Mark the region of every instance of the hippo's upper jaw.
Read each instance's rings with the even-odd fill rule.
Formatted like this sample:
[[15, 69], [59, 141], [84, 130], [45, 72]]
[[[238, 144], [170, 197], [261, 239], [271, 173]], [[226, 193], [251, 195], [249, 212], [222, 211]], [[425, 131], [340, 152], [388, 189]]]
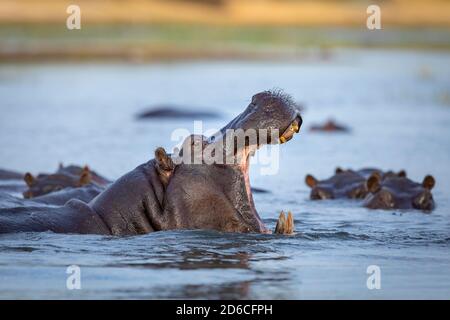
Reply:
[[[226, 138], [227, 132], [234, 131], [236, 135], [244, 133], [248, 138], [247, 145], [256, 145], [260, 146], [266, 144], [283, 143], [290, 140], [294, 134], [299, 132], [302, 122], [299, 106], [293, 101], [291, 97], [279, 91], [264, 91], [253, 96], [251, 102], [245, 110], [228, 124], [220, 130], [219, 137]], [[252, 141], [252, 134], [256, 134], [257, 141]], [[216, 135], [211, 138], [218, 138]]]
[[[174, 157], [176, 167], [167, 185], [165, 198], [167, 203], [163, 206], [172, 212], [164, 213], [173, 216], [182, 216], [176, 228], [202, 228], [233, 232], [268, 232], [255, 209], [249, 178], [249, 165], [250, 157], [261, 145], [283, 143], [290, 140], [300, 129], [302, 121], [298, 107], [289, 96], [278, 92], [265, 91], [254, 95], [250, 104], [245, 110], [216, 134], [209, 138], [196, 135], [188, 137], [185, 141], [178, 157]], [[179, 208], [183, 208], [183, 212], [179, 212]]]

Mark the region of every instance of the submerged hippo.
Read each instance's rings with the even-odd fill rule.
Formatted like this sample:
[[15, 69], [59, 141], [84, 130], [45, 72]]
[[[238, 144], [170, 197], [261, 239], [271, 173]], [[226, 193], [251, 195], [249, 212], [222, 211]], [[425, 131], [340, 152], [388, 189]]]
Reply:
[[[155, 152], [155, 158], [139, 166], [119, 179], [88, 203], [78, 200], [71, 200], [61, 207], [34, 207], [26, 206], [0, 210], [0, 233], [27, 231], [50, 231], [64, 233], [131, 235], [163, 230], [180, 229], [210, 229], [228, 232], [268, 232], [255, 209], [249, 179], [249, 165], [250, 157], [261, 145], [288, 142], [300, 128], [302, 121], [298, 107], [289, 96], [279, 92], [266, 91], [254, 95], [251, 102], [244, 111], [212, 137], [199, 139], [187, 138], [180, 152], [169, 155], [160, 147]], [[289, 233], [293, 227], [292, 214], [278, 225], [277, 233]], [[255, 133], [252, 139], [244, 136], [242, 144], [234, 142], [241, 139], [242, 130]], [[189, 162], [191, 148], [195, 150], [194, 160], [198, 160], [200, 149], [200, 161]], [[227, 162], [210, 162], [212, 158], [220, 159], [223, 154]]]
[[195, 109], [188, 106], [183, 108], [174, 106], [160, 105], [161, 106], [156, 106], [151, 109], [142, 112], [137, 115], [137, 119], [195, 119], [218, 118], [219, 114], [207, 111], [196, 111], [192, 109]]
[[319, 181], [311, 175], [307, 175], [304, 182], [311, 188], [310, 197], [313, 200], [336, 199], [342, 198], [357, 199], [364, 199], [369, 192], [367, 185], [367, 180], [373, 175], [378, 177], [382, 180], [387, 177], [394, 176], [406, 177], [406, 172], [403, 170], [397, 173], [391, 171], [385, 172], [381, 170], [373, 168], [364, 168], [356, 171], [337, 168], [335, 171], [335, 175], [327, 179]]
[[85, 202], [89, 202], [106, 189], [104, 186], [99, 186], [90, 182], [89, 184], [79, 187], [67, 187], [61, 190], [53, 192], [43, 195], [31, 198], [35, 202], [51, 205], [63, 205], [70, 200], [77, 199]]
[[424, 178], [422, 183], [417, 183], [403, 176], [398, 176], [392, 175], [382, 179], [378, 176], [373, 176], [368, 179], [367, 186], [370, 193], [367, 196], [364, 202], [364, 206], [371, 209], [417, 209], [425, 211], [430, 211], [434, 209], [435, 205], [431, 191], [435, 184], [435, 179], [430, 175], [428, 175]]
[[349, 128], [343, 125], [337, 123], [333, 120], [330, 119], [323, 124], [312, 125], [310, 128], [310, 131], [332, 132], [349, 132], [350, 130]]
[[111, 182], [94, 171], [91, 171], [88, 166], [81, 167], [73, 165], [67, 166], [65, 167], [61, 164], [57, 172], [53, 174], [40, 174], [35, 177], [30, 173], [26, 173], [23, 178], [29, 189], [23, 192], [24, 198], [28, 199], [41, 196], [67, 188], [78, 188], [90, 184], [94, 184], [98, 186], [105, 186]]

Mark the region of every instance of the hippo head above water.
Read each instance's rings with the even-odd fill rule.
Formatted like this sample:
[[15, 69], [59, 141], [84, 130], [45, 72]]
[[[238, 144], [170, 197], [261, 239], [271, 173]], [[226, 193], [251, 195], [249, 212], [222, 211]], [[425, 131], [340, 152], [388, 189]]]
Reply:
[[28, 199], [44, 195], [61, 190], [68, 187], [80, 187], [89, 184], [91, 181], [91, 175], [89, 170], [86, 166], [80, 173], [79, 175], [75, 175], [62, 173], [46, 174], [40, 174], [35, 177], [30, 173], [25, 173], [24, 180], [29, 188], [23, 194], [24, 198]]
[[[165, 214], [182, 219], [179, 224], [192, 229], [200, 228], [239, 232], [267, 232], [255, 208], [249, 180], [249, 168], [250, 156], [263, 144], [283, 143], [291, 139], [294, 134], [299, 131], [302, 121], [298, 107], [287, 95], [275, 92], [263, 92], [254, 95], [250, 104], [244, 111], [216, 134], [209, 139], [200, 135], [192, 135], [186, 139], [178, 155], [167, 156], [162, 148], [156, 151], [155, 159], [157, 163], [158, 171], [165, 188], [164, 203]], [[244, 142], [240, 145], [236, 141], [241, 139]], [[240, 136], [244, 133], [245, 137]]]
[[28, 199], [46, 195], [50, 193], [56, 192], [66, 188], [78, 188], [90, 184], [94, 184], [99, 187], [103, 187], [109, 184], [109, 180], [103, 177], [92, 170], [86, 165], [82, 167], [75, 165], [64, 166], [63, 164], [60, 164], [58, 170], [52, 174], [40, 174], [35, 177], [30, 173], [26, 173], [23, 178], [29, 188], [23, 194], [24, 198]]
[[406, 177], [406, 172], [403, 170], [397, 173], [391, 171], [385, 172], [381, 170], [373, 168], [364, 168], [356, 171], [352, 170], [344, 170], [338, 167], [332, 177], [324, 180], [318, 180], [311, 175], [307, 175], [304, 182], [311, 188], [310, 197], [313, 200], [337, 199], [341, 198], [360, 199], [364, 199], [369, 192], [367, 185], [368, 179], [373, 175], [378, 177], [382, 180], [388, 177], [395, 176], [402, 177]]
[[428, 175], [424, 178], [422, 183], [417, 183], [405, 177], [389, 176], [382, 180], [377, 176], [371, 176], [367, 182], [369, 193], [365, 200], [364, 206], [371, 209], [416, 209], [428, 212], [434, 209], [435, 205], [431, 191], [435, 184], [435, 180], [432, 176]]

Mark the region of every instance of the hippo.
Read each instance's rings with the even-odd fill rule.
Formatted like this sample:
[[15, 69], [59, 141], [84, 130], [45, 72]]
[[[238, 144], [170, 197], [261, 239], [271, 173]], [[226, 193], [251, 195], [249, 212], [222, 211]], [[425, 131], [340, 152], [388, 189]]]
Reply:
[[148, 110], [142, 112], [137, 115], [137, 119], [195, 119], [218, 118], [219, 114], [213, 112], [205, 111], [193, 111], [194, 108], [190, 107], [181, 107], [161, 105], [160, 106], [156, 106]]
[[55, 174], [39, 174], [36, 178], [29, 172], [24, 175], [24, 179], [29, 189], [23, 192], [24, 198], [28, 199], [41, 196], [67, 188], [78, 188], [90, 184], [94, 184], [100, 187], [105, 186], [111, 182], [109, 180], [101, 176], [94, 171], [91, 171], [88, 166], [81, 167], [73, 165], [64, 167], [61, 163]]
[[356, 171], [350, 170], [344, 170], [338, 167], [335, 171], [335, 175], [330, 178], [318, 181], [314, 176], [308, 174], [305, 178], [305, 183], [311, 188], [310, 199], [314, 200], [335, 199], [345, 198], [354, 199], [364, 199], [369, 192], [366, 181], [372, 176], [377, 175], [382, 181], [385, 177], [394, 176], [406, 177], [406, 172], [403, 170], [397, 173], [392, 171], [384, 172], [382, 170], [374, 168], [364, 168]]
[[21, 173], [14, 171], [4, 169], [0, 169], [0, 180], [20, 180], [24, 177], [23, 173]]
[[[253, 96], [250, 103], [244, 111], [211, 137], [187, 137], [180, 150], [176, 149], [170, 155], [162, 148], [156, 148], [154, 158], [136, 168], [115, 181], [88, 203], [74, 198], [62, 206], [45, 207], [39, 206], [27, 206], [4, 209], [0, 209], [0, 233], [53, 231], [59, 233], [100, 234], [121, 236], [142, 234], [158, 231], [180, 229], [209, 229], [223, 232], [262, 233], [270, 233], [263, 223], [255, 208], [249, 180], [249, 166], [250, 158], [262, 145], [269, 144], [286, 143], [299, 131], [302, 124], [302, 118], [298, 107], [291, 97], [280, 91], [264, 91]], [[293, 226], [293, 218], [292, 214], [278, 224], [276, 232], [282, 234], [291, 233]]]
[[99, 194], [106, 189], [104, 186], [99, 186], [96, 184], [91, 183], [78, 187], [67, 187], [61, 190], [56, 191], [43, 195], [31, 198], [35, 202], [51, 205], [64, 205], [68, 201], [73, 199], [77, 199], [85, 202], [89, 202], [93, 199]]
[[383, 209], [387, 210], [392, 209], [416, 209], [421, 210], [424, 212], [431, 212], [435, 207], [435, 203], [431, 191], [435, 185], [435, 180], [433, 176], [429, 175], [425, 176], [421, 184], [411, 180], [404, 176], [399, 176], [391, 175], [383, 179], [375, 175], [368, 178], [367, 185], [369, 193], [364, 200], [364, 206], [370, 209]]
[[310, 127], [310, 131], [332, 132], [349, 132], [350, 130], [349, 128], [343, 125], [337, 123], [333, 120], [330, 119], [323, 124], [313, 125]]
[[86, 165], [83, 167], [75, 165], [64, 166], [61, 162], [59, 166], [57, 173], [76, 176], [80, 176], [85, 172], [89, 172], [90, 178], [91, 176], [91, 181], [99, 186], [105, 186], [111, 183], [111, 180], [108, 179], [99, 174], [95, 171], [90, 169], [89, 166]]

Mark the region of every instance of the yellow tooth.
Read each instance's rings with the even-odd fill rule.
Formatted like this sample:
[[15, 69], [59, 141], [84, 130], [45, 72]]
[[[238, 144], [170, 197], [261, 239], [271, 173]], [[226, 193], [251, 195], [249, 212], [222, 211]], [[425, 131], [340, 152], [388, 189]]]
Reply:
[[299, 132], [299, 128], [300, 129], [298, 125], [297, 124], [293, 124], [291, 129], [296, 132]]
[[281, 136], [279, 140], [280, 140], [281, 143], [285, 143], [286, 142], [286, 138], [283, 136]]

